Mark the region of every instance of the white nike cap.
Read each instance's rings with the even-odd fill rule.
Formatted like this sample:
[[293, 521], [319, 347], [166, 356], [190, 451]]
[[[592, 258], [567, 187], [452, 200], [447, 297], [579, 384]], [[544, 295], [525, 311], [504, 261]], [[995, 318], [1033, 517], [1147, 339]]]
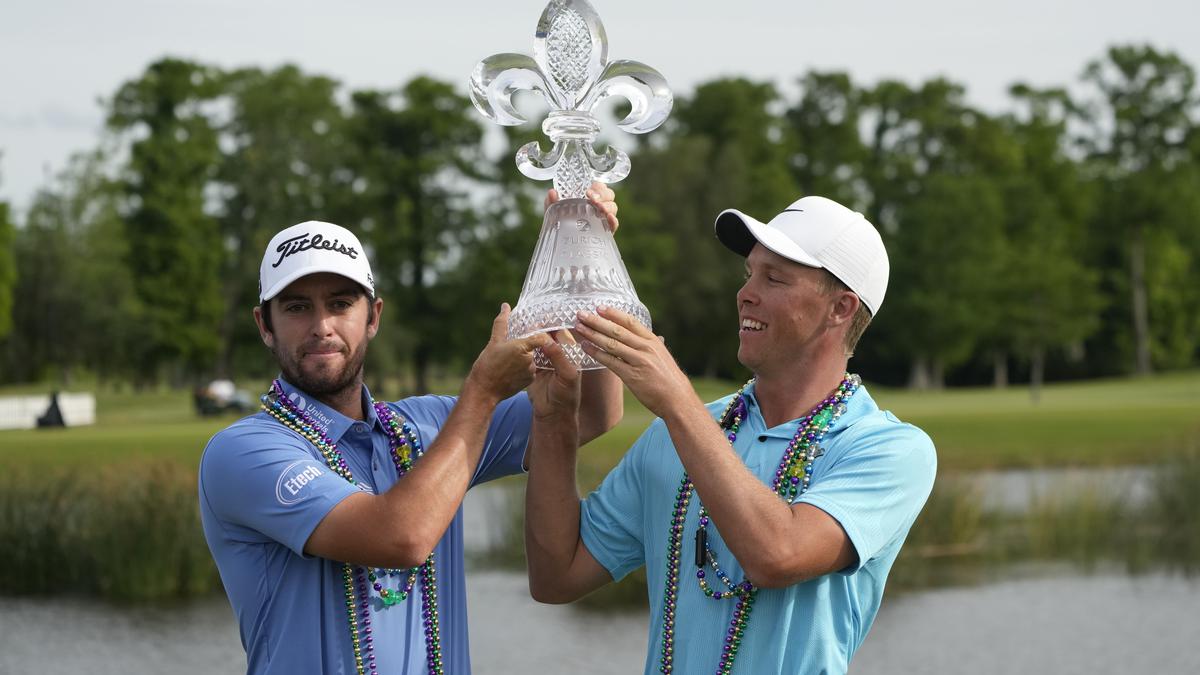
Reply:
[[357, 237], [347, 229], [335, 224], [318, 221], [307, 221], [282, 230], [274, 236], [266, 248], [260, 267], [259, 294], [260, 303], [268, 301], [297, 279], [310, 274], [328, 272], [341, 275], [362, 285], [373, 298], [375, 291], [369, 263], [365, 252]]
[[798, 200], [767, 223], [763, 223], [735, 209], [724, 210], [715, 221], [716, 236], [725, 246], [743, 256], [747, 256], [756, 242], [790, 260], [811, 267], [826, 269], [857, 295], [873, 316], [877, 313], [886, 293], [890, 268], [887, 253], [879, 233], [863, 215], [825, 197], [809, 196]]

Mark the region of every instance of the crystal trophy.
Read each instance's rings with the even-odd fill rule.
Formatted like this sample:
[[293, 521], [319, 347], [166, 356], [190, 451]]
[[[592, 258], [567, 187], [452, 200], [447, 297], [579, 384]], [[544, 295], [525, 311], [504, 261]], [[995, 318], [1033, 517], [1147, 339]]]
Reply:
[[[592, 182], [614, 183], [628, 176], [631, 164], [626, 153], [610, 146], [601, 154], [592, 146], [601, 127], [594, 113], [600, 103], [612, 95], [627, 98], [632, 110], [617, 126], [630, 133], [647, 133], [664, 123], [674, 102], [665, 79], [658, 71], [634, 60], [609, 61], [606, 33], [595, 9], [585, 0], [550, 0], [538, 22], [534, 38], [534, 56], [510, 53], [492, 55], [478, 63], [470, 79], [470, 96], [478, 111], [501, 125], [520, 125], [527, 121], [514, 107], [512, 96], [522, 89], [539, 93], [552, 108], [541, 127], [554, 145], [545, 153], [536, 141], [523, 145], [515, 156], [520, 173], [537, 180], [551, 179], [560, 198], [547, 211], [517, 305], [509, 317], [508, 338], [574, 327], [577, 313], [606, 306], [625, 311], [650, 328], [650, 314], [638, 298], [603, 213], [583, 197]], [[567, 356], [581, 369], [602, 368], [577, 345], [566, 347]], [[534, 361], [541, 368], [553, 367], [539, 350]]]

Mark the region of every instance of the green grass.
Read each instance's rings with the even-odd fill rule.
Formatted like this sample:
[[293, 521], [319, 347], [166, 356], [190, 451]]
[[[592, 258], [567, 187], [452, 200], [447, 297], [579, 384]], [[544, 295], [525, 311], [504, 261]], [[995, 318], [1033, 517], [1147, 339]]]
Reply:
[[[1176, 455], [1185, 446], [1200, 439], [1200, 370], [1138, 379], [1115, 379], [1045, 386], [1039, 403], [1033, 403], [1026, 388], [963, 388], [930, 393], [868, 386], [877, 404], [925, 430], [937, 446], [939, 470], [973, 470], [990, 468], [1142, 464], [1158, 462]], [[580, 451], [581, 485], [592, 488], [637, 437], [652, 418], [632, 397], [626, 396], [626, 416], [621, 425]], [[699, 379], [694, 383], [703, 400], [714, 400], [735, 390], [738, 384]]]
[[[987, 388], [922, 392], [870, 387], [877, 402], [904, 420], [922, 427], [936, 442], [940, 470], [1077, 465], [1109, 465], [1154, 463], [1170, 457], [1200, 437], [1200, 370], [1138, 379], [1122, 379], [1051, 385], [1044, 389], [1040, 403], [1033, 405], [1025, 388], [998, 390]], [[116, 392], [102, 390], [98, 393], [96, 425], [56, 430], [0, 430], [0, 467], [13, 464], [40, 466], [84, 464], [91, 466], [135, 459], [162, 459], [194, 466], [207, 439], [235, 418], [200, 418], [192, 411], [190, 393], [184, 391]], [[595, 485], [650, 423], [652, 416], [628, 394], [624, 421], [614, 429], [580, 451], [581, 483], [586, 489]], [[703, 400], [713, 400], [736, 389], [737, 383], [697, 379], [695, 384]], [[0, 395], [38, 391], [32, 386], [0, 390]], [[438, 389], [452, 393], [458, 385], [446, 381]]]
[[1173, 456], [1200, 436], [1200, 372], [1191, 371], [1138, 379], [1116, 379], [1046, 386], [1038, 405], [1031, 402], [1027, 389], [972, 389], [920, 392], [884, 389], [871, 390], [880, 406], [894, 411], [900, 418], [923, 428], [934, 439], [941, 469], [972, 469], [1010, 467], [1114, 465], [1153, 463]]

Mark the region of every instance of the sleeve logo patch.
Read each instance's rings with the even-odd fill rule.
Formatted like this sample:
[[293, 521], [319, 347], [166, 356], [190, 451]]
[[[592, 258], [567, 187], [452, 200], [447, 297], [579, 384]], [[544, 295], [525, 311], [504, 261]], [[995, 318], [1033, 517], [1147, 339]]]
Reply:
[[284, 505], [292, 505], [304, 498], [304, 488], [316, 478], [325, 474], [325, 470], [308, 460], [294, 462], [286, 467], [281, 474], [277, 482], [276, 493], [278, 501]]

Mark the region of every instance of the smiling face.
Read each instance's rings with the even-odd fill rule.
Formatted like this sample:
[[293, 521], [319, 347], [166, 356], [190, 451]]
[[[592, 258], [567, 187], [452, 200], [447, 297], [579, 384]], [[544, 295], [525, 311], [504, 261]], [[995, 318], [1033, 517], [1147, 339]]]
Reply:
[[839, 345], [844, 329], [839, 313], [845, 311], [839, 307], [851, 293], [828, 293], [822, 283], [824, 270], [795, 263], [756, 243], [746, 259], [746, 281], [737, 294], [740, 342], [738, 356], [740, 362], [759, 376], [785, 373], [824, 353], [832, 345]]
[[290, 284], [265, 306], [271, 312], [270, 331], [265, 324], [262, 315], [263, 308], [255, 308], [255, 316], [263, 341], [275, 354], [284, 377], [295, 386], [319, 398], [333, 396], [360, 386], [367, 345], [377, 332], [382, 300], [369, 298], [358, 284], [340, 275], [329, 273], [320, 273], [302, 277]]

